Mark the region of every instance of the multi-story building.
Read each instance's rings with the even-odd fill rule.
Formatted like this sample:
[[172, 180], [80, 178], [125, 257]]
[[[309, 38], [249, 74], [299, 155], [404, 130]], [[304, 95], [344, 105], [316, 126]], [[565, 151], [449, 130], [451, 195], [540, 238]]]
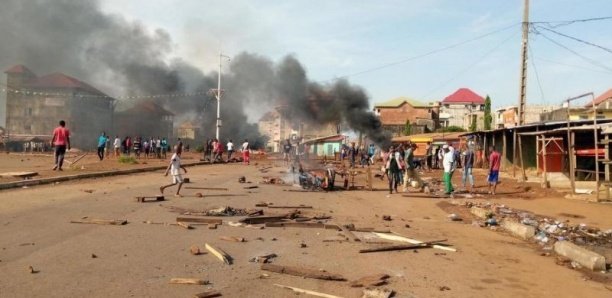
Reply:
[[[509, 128], [514, 127], [518, 125], [518, 107], [514, 106], [508, 106], [510, 107], [501, 108], [496, 110], [494, 118], [495, 124], [495, 128]], [[541, 121], [540, 115], [544, 113], [550, 112], [554, 110], [559, 107], [552, 105], [527, 105], [525, 109], [525, 124], [539, 122]]]
[[411, 123], [411, 134], [428, 132], [433, 131], [438, 127], [438, 122], [439, 106], [435, 103], [425, 104], [407, 97], [399, 97], [391, 100], [376, 104], [374, 107], [374, 111], [381, 121], [383, 129], [389, 131], [395, 135], [402, 135], [405, 129], [407, 121]]
[[174, 114], [155, 103], [151, 101], [140, 101], [130, 108], [126, 110], [115, 113], [114, 120], [114, 127], [113, 132], [121, 137], [126, 136], [157, 137], [173, 139], [173, 128]]
[[71, 132], [71, 142], [73, 147], [85, 149], [95, 148], [99, 134], [103, 131], [110, 131], [112, 125], [113, 99], [90, 85], [77, 79], [61, 73], [55, 73], [39, 77], [24, 65], [16, 65], [5, 71], [7, 76], [6, 91], [6, 133], [9, 139], [13, 136], [49, 136], [60, 120], [65, 120]]
[[484, 111], [485, 99], [468, 88], [461, 88], [456, 91], [444, 99], [440, 104], [440, 122], [442, 127], [455, 126], [461, 127], [465, 129], [469, 129], [472, 123], [476, 121], [476, 129], [481, 131], [484, 127]]
[[317, 124], [300, 122], [288, 119], [285, 115], [286, 114], [283, 106], [278, 106], [262, 116], [258, 123], [258, 128], [260, 133], [269, 139], [265, 145], [266, 149], [275, 152], [280, 152], [282, 145], [286, 140], [290, 140], [294, 144], [301, 141], [338, 134], [340, 133], [340, 125], [336, 123]]

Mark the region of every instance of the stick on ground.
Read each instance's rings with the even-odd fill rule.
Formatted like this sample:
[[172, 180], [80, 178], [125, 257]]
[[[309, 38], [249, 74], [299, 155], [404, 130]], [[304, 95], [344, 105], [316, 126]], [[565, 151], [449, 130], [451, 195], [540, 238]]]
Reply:
[[113, 225], [123, 225], [127, 224], [127, 220], [123, 219], [117, 220], [94, 219], [84, 219], [82, 220], [71, 220], [70, 223], [91, 224]]
[[201, 285], [205, 285], [209, 283], [207, 280], [200, 279], [194, 278], [172, 278], [170, 281], [171, 284], [182, 284]]
[[233, 264], [232, 263], [232, 259], [231, 256], [226, 253], [222, 250], [211, 245], [207, 243], [205, 244], [205, 248], [209, 251], [219, 259], [225, 263], [229, 265]]
[[304, 289], [289, 286], [277, 284], [274, 284], [275, 286], [280, 287], [285, 289], [289, 289], [296, 293], [305, 294], [306, 294], [319, 297], [328, 298], [340, 298], [342, 297], [323, 293], [322, 293]]
[[328, 273], [326, 272], [314, 269], [286, 266], [271, 264], [262, 264], [261, 270], [264, 270], [279, 273], [316, 279], [326, 280], [341, 281], [345, 281], [346, 279], [340, 275]]

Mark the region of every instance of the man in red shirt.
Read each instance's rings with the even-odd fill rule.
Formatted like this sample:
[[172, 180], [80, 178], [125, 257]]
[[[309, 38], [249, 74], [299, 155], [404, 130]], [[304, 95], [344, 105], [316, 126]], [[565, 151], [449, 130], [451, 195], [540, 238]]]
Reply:
[[65, 126], [65, 121], [61, 120], [58, 127], [54, 129], [53, 133], [53, 137], [51, 141], [51, 146], [55, 146], [55, 152], [54, 156], [55, 160], [55, 165], [52, 170], [57, 170], [62, 171], [62, 167], [66, 150], [66, 149], [70, 150], [70, 134], [69, 130]]
[[501, 157], [499, 153], [495, 149], [493, 146], [490, 146], [490, 154], [489, 159], [490, 169], [488, 178], [489, 188], [489, 194], [495, 195], [496, 190], [496, 186], [499, 180], [499, 173], [501, 162]]

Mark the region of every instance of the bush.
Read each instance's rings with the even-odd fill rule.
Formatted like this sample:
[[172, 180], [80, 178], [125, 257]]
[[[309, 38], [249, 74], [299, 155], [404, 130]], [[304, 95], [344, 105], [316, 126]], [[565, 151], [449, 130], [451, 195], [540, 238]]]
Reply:
[[138, 162], [134, 157], [130, 156], [120, 156], [118, 160], [120, 162], [118, 163], [127, 164], [138, 164]]

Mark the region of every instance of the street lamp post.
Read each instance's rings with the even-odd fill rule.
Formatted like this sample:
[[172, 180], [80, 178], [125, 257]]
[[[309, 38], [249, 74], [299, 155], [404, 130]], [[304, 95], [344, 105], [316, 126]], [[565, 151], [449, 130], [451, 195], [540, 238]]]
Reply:
[[217, 102], [217, 108], [216, 129], [216, 139], [219, 140], [220, 136], [220, 128], [222, 124], [221, 122], [220, 107], [220, 100], [222, 96], [223, 91], [221, 88], [221, 80], [222, 64], [223, 58], [226, 58], [228, 62], [229, 60], [230, 62], [230, 57], [222, 54], [221, 52], [219, 55], [219, 62], [218, 83], [218, 87], [216, 90], [214, 89], [209, 90], [212, 91], [215, 95]]

